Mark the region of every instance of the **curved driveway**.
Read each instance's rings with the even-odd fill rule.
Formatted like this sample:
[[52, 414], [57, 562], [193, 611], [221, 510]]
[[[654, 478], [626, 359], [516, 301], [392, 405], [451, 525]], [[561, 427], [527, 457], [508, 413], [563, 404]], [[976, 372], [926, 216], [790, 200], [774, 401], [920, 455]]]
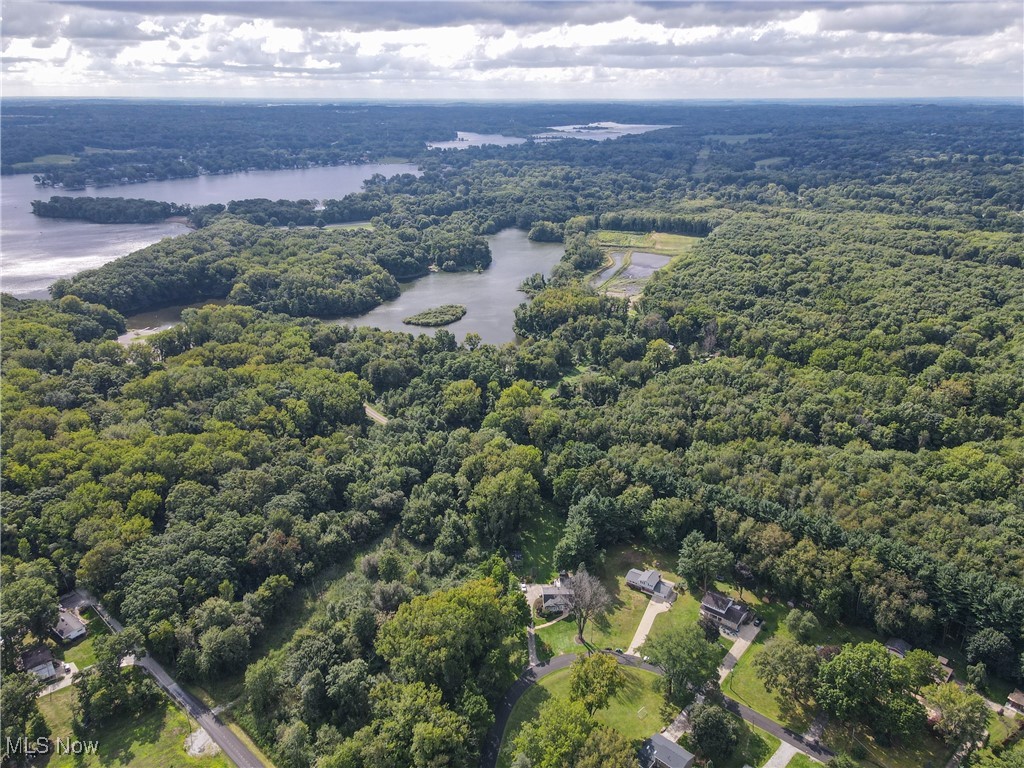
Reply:
[[[499, 706], [494, 725], [489, 729], [481, 748], [480, 768], [496, 768], [502, 739], [514, 706], [529, 688], [542, 678], [557, 671], [567, 668], [577, 658], [577, 654], [563, 654], [539, 665], [528, 667], [511, 687]], [[806, 742], [803, 736], [783, 727], [766, 717], [725, 696], [725, 708], [740, 716], [745, 721], [769, 733], [811, 757], [823, 763], [828, 763], [835, 754], [826, 748]], [[618, 653], [613, 653], [619, 663], [651, 672], [660, 676], [664, 674], [661, 668], [644, 662], [635, 656]]]

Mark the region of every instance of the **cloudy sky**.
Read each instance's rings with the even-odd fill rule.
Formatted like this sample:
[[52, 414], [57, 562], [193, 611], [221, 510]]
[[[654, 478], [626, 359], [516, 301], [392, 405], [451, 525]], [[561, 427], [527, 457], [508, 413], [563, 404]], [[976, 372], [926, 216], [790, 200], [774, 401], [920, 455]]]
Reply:
[[187, 97], [465, 99], [598, 99], [940, 97], [1023, 97], [1024, 14], [1020, 0], [960, 2], [847, 2], [843, 0], [768, 0], [688, 2], [427, 2], [243, 2], [239, 0], [2, 0], [3, 96]]

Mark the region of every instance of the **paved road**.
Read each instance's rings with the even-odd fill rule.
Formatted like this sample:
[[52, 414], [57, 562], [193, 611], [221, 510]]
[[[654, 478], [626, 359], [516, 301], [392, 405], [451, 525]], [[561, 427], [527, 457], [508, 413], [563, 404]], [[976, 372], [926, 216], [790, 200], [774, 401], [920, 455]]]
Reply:
[[380, 412], [374, 408], [368, 403], [364, 403], [364, 411], [367, 417], [379, 424], [387, 426], [389, 419]]
[[[547, 663], [527, 668], [512, 686], [499, 706], [494, 724], [488, 732], [481, 749], [480, 768], [496, 768], [502, 737], [514, 706], [529, 688], [542, 678], [567, 667], [577, 658], [576, 654], [563, 654], [552, 659]], [[783, 727], [764, 716], [726, 697], [724, 706], [746, 721], [769, 733], [818, 761], [828, 763], [835, 754], [822, 747], [806, 742], [803, 736]], [[659, 667], [644, 662], [635, 656], [613, 653], [619, 663], [662, 675], [664, 671]]]
[[[147, 655], [135, 664], [147, 670], [160, 687], [202, 727], [230, 760], [240, 768], [264, 768], [261, 760], [204, 704], [178, 685], [156, 660]], [[90, 604], [114, 632], [120, 632], [124, 629], [123, 625], [90, 596], [80, 592], [85, 604]]]

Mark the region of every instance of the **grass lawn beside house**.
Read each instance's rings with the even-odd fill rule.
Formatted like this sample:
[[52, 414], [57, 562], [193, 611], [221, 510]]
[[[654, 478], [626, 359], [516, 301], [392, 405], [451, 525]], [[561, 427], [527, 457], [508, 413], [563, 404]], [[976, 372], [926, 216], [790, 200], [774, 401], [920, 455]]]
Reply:
[[[630, 740], [640, 740], [657, 732], [668, 723], [660, 715], [662, 695], [656, 688], [657, 675], [638, 669], [621, 667], [625, 677], [625, 685], [606, 708], [594, 714], [598, 723], [613, 728]], [[570, 670], [565, 668], [542, 679], [528, 690], [516, 704], [510, 716], [503, 738], [497, 768], [509, 768], [513, 757], [512, 744], [524, 724], [537, 718], [542, 705], [551, 698], [568, 699]]]
[[[98, 742], [98, 753], [89, 755], [51, 755], [36, 762], [49, 768], [94, 768], [113, 766], [120, 768], [230, 768], [233, 764], [221, 754], [210, 757], [189, 757], [184, 748], [184, 741], [190, 732], [189, 724], [183, 712], [162, 700], [157, 706], [149, 710], [110, 724], [87, 735], [85, 740]], [[74, 689], [70, 687], [39, 698], [39, 708], [51, 729], [51, 739], [72, 739], [72, 710], [75, 694]]]

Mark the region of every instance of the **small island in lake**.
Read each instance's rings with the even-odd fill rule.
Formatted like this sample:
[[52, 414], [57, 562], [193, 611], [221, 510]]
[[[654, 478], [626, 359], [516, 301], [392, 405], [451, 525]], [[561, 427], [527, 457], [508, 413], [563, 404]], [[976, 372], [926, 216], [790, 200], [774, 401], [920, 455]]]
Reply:
[[467, 312], [465, 305], [448, 304], [432, 308], [403, 319], [403, 323], [410, 325], [436, 327], [447, 325], [461, 319]]

